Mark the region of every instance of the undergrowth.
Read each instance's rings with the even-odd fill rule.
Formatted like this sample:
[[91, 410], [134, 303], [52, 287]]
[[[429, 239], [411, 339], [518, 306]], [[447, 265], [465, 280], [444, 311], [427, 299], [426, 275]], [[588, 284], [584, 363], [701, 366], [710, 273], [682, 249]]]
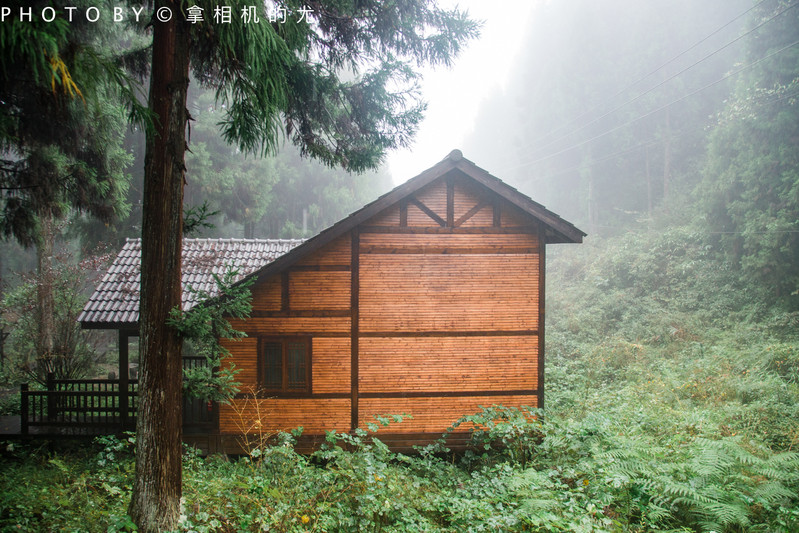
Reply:
[[[281, 434], [279, 444], [267, 446], [258, 440], [247, 457], [201, 456], [190, 450], [185, 454], [182, 531], [202, 532], [275, 531], [380, 531], [693, 532], [799, 532], [799, 343], [796, 314], [763, 305], [762, 293], [741, 283], [734, 270], [716, 262], [699, 236], [684, 228], [658, 234], [646, 232], [603, 243], [604, 249], [585, 248], [553, 256], [548, 302], [546, 411], [488, 406], [453, 423], [452, 430], [474, 426], [470, 450], [454, 455], [447, 447], [447, 437], [408, 455], [391, 452], [368, 427], [353, 434], [329, 434], [323, 447], [311, 456], [295, 453], [295, 434]], [[132, 440], [105, 437], [88, 450], [60, 450], [5, 442], [0, 449], [0, 531], [131, 531], [134, 527], [126, 515], [133, 473]]]
[[[552, 416], [533, 409], [513, 409], [495, 406], [457, 421], [476, 425], [470, 451], [457, 456], [447, 453], [446, 438], [409, 455], [391, 452], [374, 434], [361, 429], [353, 434], [330, 434], [320, 450], [308, 456], [295, 453], [293, 435], [283, 434], [278, 444], [254, 449], [249, 456], [233, 459], [220, 456], [202, 457], [195, 451], [187, 450], [184, 465], [184, 508], [180, 531], [656, 531], [796, 531], [799, 525], [799, 454], [790, 450], [776, 451], [743, 435], [720, 435], [694, 429], [694, 433], [648, 432], [650, 422], [643, 413], [636, 425], [596, 412], [577, 419]], [[103, 437], [92, 453], [60, 452], [6, 445], [1, 464], [6, 474], [0, 484], [0, 527], [4, 531], [129, 531], [134, 529], [125, 512], [131, 486], [133, 438]]]

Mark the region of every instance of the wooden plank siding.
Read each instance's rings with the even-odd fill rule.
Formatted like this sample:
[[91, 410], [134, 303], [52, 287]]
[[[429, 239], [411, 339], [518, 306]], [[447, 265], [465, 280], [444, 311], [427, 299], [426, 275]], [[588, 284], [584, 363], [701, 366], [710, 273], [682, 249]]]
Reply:
[[349, 235], [345, 235], [320, 248], [317, 252], [306, 257], [298, 261], [294, 264], [299, 267], [311, 265], [349, 265], [351, 260], [351, 244]]
[[518, 331], [535, 331], [537, 327], [538, 304], [537, 295], [537, 260], [535, 255], [463, 255], [441, 254], [398, 255], [364, 254], [361, 258], [360, 320], [362, 333], [373, 332], [483, 331], [487, 332]]
[[[364, 398], [361, 403], [359, 424], [363, 426], [370, 422], [375, 422], [375, 416], [382, 416], [386, 414], [404, 414], [411, 415], [412, 419], [406, 419], [400, 424], [394, 424], [382, 429], [377, 433], [400, 433], [409, 432], [432, 433], [442, 433], [454, 422], [465, 414], [472, 414], [479, 411], [481, 407], [499, 404], [511, 407], [536, 406], [536, 395], [517, 395], [515, 396], [442, 397], [422, 398]], [[460, 430], [468, 429], [468, 426], [461, 426]]]
[[[537, 336], [465, 337], [406, 337], [362, 338], [360, 342], [360, 390], [362, 394], [371, 393], [492, 391], [536, 390], [537, 346]], [[389, 359], [384, 354], [397, 354]]]
[[[279, 274], [258, 283], [253, 288], [253, 314], [248, 320], [231, 321], [234, 327], [245, 332], [249, 337], [240, 341], [227, 341], [226, 346], [231, 353], [230, 361], [239, 369], [238, 380], [242, 383], [241, 394], [220, 410], [219, 430], [221, 434], [236, 435], [246, 429], [249, 433], [268, 434], [303, 426], [306, 432], [322, 434], [326, 430], [348, 431], [350, 427], [350, 340], [351, 320], [350, 311], [351, 243], [348, 235], [326, 245], [316, 253], [299, 261]], [[258, 388], [258, 337], [302, 336], [311, 338], [312, 366], [312, 390], [309, 397], [283, 398], [263, 398]]]
[[[327, 430], [348, 431], [374, 420], [375, 415], [408, 413], [414, 418], [381, 431], [389, 433], [440, 434], [458, 418], [492, 404], [538, 406], [539, 374], [542, 368], [539, 318], [544, 308], [538, 296], [543, 282], [539, 223], [487, 189], [460, 176], [446, 176], [438, 179], [268, 278], [260, 280], [253, 289], [253, 316], [245, 321], [233, 321], [233, 326], [246, 332], [250, 338], [226, 343], [243, 385], [242, 394], [220, 410], [220, 434], [269, 433], [303, 426], [306, 434], [317, 435]], [[258, 337], [282, 336], [309, 336], [312, 348], [312, 392], [294, 397], [266, 397], [258, 394]]]
[[302, 425], [306, 434], [324, 434], [328, 429], [343, 433], [350, 430], [350, 402], [348, 398], [240, 398], [227, 405], [220, 406], [220, 421], [219, 428], [221, 434], [238, 435], [245, 433], [271, 435], [281, 431], [290, 431]]
[[258, 284], [251, 287], [252, 307], [253, 311], [277, 311], [281, 309], [281, 279], [277, 277]]
[[347, 310], [350, 306], [350, 273], [348, 268], [347, 271], [307, 271], [289, 272], [289, 288], [290, 308], [296, 310]]
[[313, 393], [318, 394], [335, 393], [348, 394], [350, 390], [350, 375], [351, 371], [350, 358], [350, 338], [322, 338], [313, 338]]

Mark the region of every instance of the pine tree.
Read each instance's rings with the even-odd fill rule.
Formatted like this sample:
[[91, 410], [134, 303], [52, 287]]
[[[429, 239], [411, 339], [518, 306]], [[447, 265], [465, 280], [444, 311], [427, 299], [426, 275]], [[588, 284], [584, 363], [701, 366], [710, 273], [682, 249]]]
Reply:
[[[440, 10], [434, 3], [421, 0], [338, 2], [324, 1], [269, 3], [281, 20], [271, 21], [263, 8], [252, 11], [246, 3], [201, 1], [191, 4], [177, 0], [157, 0], [154, 13], [172, 13], [168, 21], [154, 20], [149, 102], [155, 126], [147, 134], [143, 207], [140, 336], [140, 397], [138, 410], [136, 478], [129, 512], [142, 532], [170, 530], [177, 526], [181, 488], [181, 341], [178, 332], [166, 325], [171, 309], [181, 305], [181, 274], [182, 212], [187, 124], [190, 118], [186, 105], [190, 68], [200, 83], [216, 88], [217, 100], [226, 106], [221, 128], [226, 139], [244, 151], [269, 152], [275, 148], [281, 131], [307, 156], [355, 171], [376, 167], [388, 149], [407, 145], [425, 106], [416, 99], [415, 74], [409, 63], [448, 64], [466, 40], [476, 35], [477, 25], [461, 12]], [[229, 6], [230, 22], [220, 22], [227, 12]]]
[[[55, 347], [54, 246], [59, 223], [68, 213], [85, 212], [106, 222], [125, 212], [124, 194], [128, 183], [124, 171], [128, 158], [119, 147], [126, 118], [118, 102], [119, 72], [103, 49], [104, 26], [77, 19], [71, 24], [61, 17], [49, 22], [38, 15], [45, 4], [38, 2], [29, 9], [37, 13], [30, 21], [12, 16], [0, 26], [0, 101], [0, 146], [4, 155], [0, 165], [0, 235], [37, 248], [37, 354], [40, 363], [47, 365], [63, 356]], [[11, 8], [18, 11], [23, 2]]]

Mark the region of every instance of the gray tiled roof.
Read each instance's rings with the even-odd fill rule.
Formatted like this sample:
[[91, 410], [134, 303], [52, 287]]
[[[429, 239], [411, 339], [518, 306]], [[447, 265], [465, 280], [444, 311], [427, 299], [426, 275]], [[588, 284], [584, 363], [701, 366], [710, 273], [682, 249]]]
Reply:
[[[183, 310], [191, 309], [197, 302], [197, 295], [188, 288], [215, 296], [216, 286], [212, 274], [224, 274], [230, 266], [239, 270], [238, 279], [257, 271], [303, 242], [297, 239], [184, 239], [182, 264], [183, 276]], [[141, 239], [128, 239], [85, 306], [77, 321], [88, 327], [107, 326], [111, 328], [126, 325], [135, 326], [139, 316], [139, 300]]]

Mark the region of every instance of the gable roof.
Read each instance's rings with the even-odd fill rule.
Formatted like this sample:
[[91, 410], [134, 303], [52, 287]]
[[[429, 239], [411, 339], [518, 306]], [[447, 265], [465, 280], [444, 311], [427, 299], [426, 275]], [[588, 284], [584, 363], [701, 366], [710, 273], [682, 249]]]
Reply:
[[[223, 274], [229, 266], [239, 269], [239, 282], [251, 278], [262, 280], [288, 267], [440, 178], [447, 176], [464, 177], [482, 186], [543, 224], [545, 243], [579, 243], [586, 234], [559, 216], [463, 157], [459, 150], [454, 150], [444, 160], [370, 203], [308, 240], [185, 239], [183, 247], [183, 306], [186, 311], [198, 303], [196, 296], [189, 288], [206, 292], [213, 297], [217, 293], [212, 274]], [[129, 239], [86, 305], [78, 320], [86, 328], [105, 328], [136, 327], [139, 315], [140, 262], [141, 239]]]
[[434, 181], [447, 175], [464, 176], [481, 185], [536, 219], [544, 225], [545, 243], [580, 243], [587, 234], [559, 216], [465, 158], [460, 150], [453, 150], [447, 157], [437, 164], [382, 196], [306, 241], [300, 246], [246, 277], [262, 280], [278, 272], [350, 231], [406, 197], [420, 190]]
[[[182, 261], [183, 288], [182, 297], [184, 311], [199, 303], [196, 291], [202, 291], [212, 296], [216, 296], [217, 288], [213, 275], [222, 275], [231, 267], [239, 271], [237, 281], [256, 271], [301, 244], [304, 240], [296, 239], [267, 240], [261, 239], [184, 239]], [[78, 320], [85, 328], [103, 328], [136, 327], [139, 318], [140, 284], [141, 239], [128, 239], [85, 306]]]

